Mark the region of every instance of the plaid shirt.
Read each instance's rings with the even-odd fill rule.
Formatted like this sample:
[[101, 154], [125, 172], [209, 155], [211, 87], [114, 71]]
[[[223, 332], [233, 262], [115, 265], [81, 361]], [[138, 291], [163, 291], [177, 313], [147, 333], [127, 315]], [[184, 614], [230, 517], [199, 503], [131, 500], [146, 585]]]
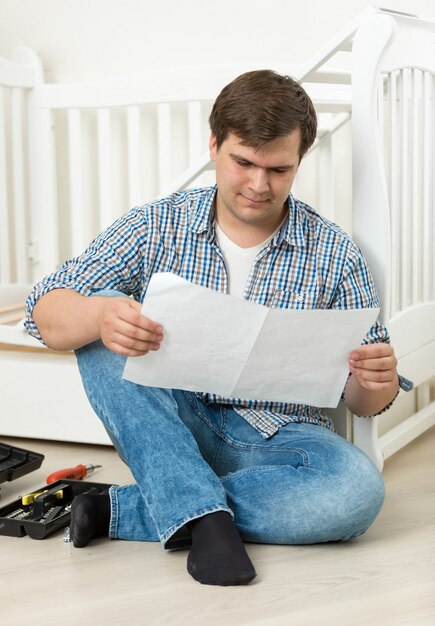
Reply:
[[[227, 292], [227, 275], [224, 260], [216, 241], [214, 225], [214, 202], [216, 186], [176, 193], [171, 196], [131, 210], [96, 238], [82, 255], [67, 262], [57, 271], [36, 285], [26, 302], [26, 326], [28, 333], [43, 341], [32, 318], [32, 309], [40, 297], [54, 288], [70, 288], [86, 296], [104, 289], [116, 289], [143, 303], [151, 275], [156, 272], [172, 272], [191, 282], [222, 292]], [[271, 307], [303, 309], [324, 308], [348, 309], [378, 307], [379, 303], [371, 276], [360, 250], [339, 227], [319, 215], [311, 207], [289, 195], [289, 215], [274, 238], [255, 258], [245, 289], [244, 299]], [[320, 408], [298, 404], [223, 398], [212, 394], [199, 394], [205, 402], [230, 405], [266, 438], [271, 436], [282, 426], [290, 422], [307, 422], [334, 429], [332, 421]], [[376, 321], [363, 343], [388, 342], [389, 338], [385, 327]]]

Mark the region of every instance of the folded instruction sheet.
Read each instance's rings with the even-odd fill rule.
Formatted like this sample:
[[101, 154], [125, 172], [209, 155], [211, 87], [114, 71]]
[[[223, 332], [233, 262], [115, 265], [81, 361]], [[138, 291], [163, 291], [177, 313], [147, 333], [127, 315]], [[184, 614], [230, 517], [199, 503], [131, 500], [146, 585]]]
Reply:
[[141, 313], [162, 325], [164, 337], [159, 350], [140, 357], [129, 357], [126, 362], [123, 378], [141, 385], [213, 393], [228, 398], [288, 402], [323, 407], [337, 406], [348, 375], [348, 360], [350, 352], [358, 347], [376, 319], [380, 309], [324, 310], [299, 310], [271, 308], [193, 284], [171, 273], [156, 273], [151, 277]]

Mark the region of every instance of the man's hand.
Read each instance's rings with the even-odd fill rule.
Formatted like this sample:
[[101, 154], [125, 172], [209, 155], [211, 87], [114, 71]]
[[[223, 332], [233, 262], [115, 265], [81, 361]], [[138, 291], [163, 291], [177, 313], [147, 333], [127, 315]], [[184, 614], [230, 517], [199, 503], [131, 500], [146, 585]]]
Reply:
[[397, 358], [391, 345], [384, 343], [375, 343], [361, 346], [350, 354], [349, 363], [349, 369], [352, 374], [346, 387], [345, 400], [348, 407], [355, 415], [375, 415], [391, 402], [397, 394], [398, 390]]
[[163, 338], [163, 330], [162, 326], [141, 314], [141, 304], [131, 299], [120, 297], [118, 298], [105, 298], [98, 317], [98, 323], [102, 341], [106, 347], [116, 353], [128, 356], [141, 356], [159, 349], [160, 343]]
[[362, 346], [352, 352], [349, 361], [349, 370], [356, 378], [359, 384], [365, 389], [379, 391], [389, 387], [392, 383], [397, 381], [397, 360], [395, 356], [394, 350], [390, 344], [384, 343], [377, 343]]
[[112, 351], [127, 356], [139, 356], [158, 349], [163, 338], [163, 330], [161, 325], [141, 315], [141, 305], [134, 300], [124, 297], [84, 296], [71, 289], [54, 289], [38, 300], [33, 312], [35, 322], [47, 346], [56, 350], [76, 350], [99, 339]]

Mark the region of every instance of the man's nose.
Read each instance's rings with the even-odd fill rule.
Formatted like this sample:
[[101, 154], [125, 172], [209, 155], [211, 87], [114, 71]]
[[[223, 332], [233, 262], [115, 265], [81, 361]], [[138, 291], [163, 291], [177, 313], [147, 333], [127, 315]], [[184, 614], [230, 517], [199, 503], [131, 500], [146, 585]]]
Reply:
[[255, 194], [260, 195], [269, 192], [269, 183], [268, 176], [267, 172], [263, 169], [259, 168], [253, 168], [251, 175], [250, 182], [250, 188]]

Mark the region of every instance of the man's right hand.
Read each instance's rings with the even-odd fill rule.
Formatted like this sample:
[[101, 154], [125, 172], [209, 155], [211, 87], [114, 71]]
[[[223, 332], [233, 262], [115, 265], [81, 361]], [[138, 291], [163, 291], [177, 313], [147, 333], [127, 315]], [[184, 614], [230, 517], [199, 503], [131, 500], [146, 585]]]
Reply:
[[124, 297], [84, 296], [71, 289], [54, 289], [40, 298], [33, 311], [33, 318], [47, 346], [56, 350], [76, 350], [100, 338], [107, 348], [117, 353], [128, 356], [141, 356], [152, 350], [157, 350], [163, 337], [163, 330], [161, 326], [141, 314], [141, 305], [134, 300]]
[[146, 354], [150, 351], [158, 350], [163, 337], [163, 330], [162, 326], [141, 314], [141, 304], [133, 300], [121, 297], [104, 298], [104, 303], [100, 310], [98, 318], [101, 340], [107, 348], [119, 354], [129, 356], [141, 356]]

